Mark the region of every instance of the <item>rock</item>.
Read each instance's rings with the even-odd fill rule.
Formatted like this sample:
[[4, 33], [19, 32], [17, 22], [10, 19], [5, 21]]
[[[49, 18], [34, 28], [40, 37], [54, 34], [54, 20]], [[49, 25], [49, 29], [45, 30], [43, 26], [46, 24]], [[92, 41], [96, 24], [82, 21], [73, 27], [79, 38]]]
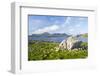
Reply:
[[62, 50], [68, 49], [67, 48], [67, 42], [68, 41], [64, 40], [59, 44], [59, 49]]
[[67, 49], [70, 50], [77, 48], [80, 48], [80, 46], [82, 42], [83, 41], [80, 41], [76, 38], [78, 37], [74, 37], [72, 36], [68, 38], [67, 41]]
[[62, 50], [66, 49], [67, 50], [71, 50], [80, 48], [80, 46], [82, 42], [83, 41], [78, 40], [77, 37], [73, 36], [69, 37], [61, 42], [59, 45], [59, 49]]

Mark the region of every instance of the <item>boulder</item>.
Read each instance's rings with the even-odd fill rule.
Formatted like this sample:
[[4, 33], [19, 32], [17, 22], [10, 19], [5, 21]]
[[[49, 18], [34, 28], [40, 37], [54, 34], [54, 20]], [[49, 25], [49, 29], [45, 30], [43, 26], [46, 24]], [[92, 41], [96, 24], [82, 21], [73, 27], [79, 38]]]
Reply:
[[59, 49], [62, 50], [68, 49], [67, 48], [67, 42], [68, 41], [64, 40], [59, 44]]
[[68, 38], [67, 41], [67, 49], [70, 50], [77, 48], [78, 48], [82, 47], [80, 46], [82, 42], [83, 41], [78, 40], [77, 37], [74, 37], [72, 36]]
[[59, 45], [59, 49], [62, 50], [67, 49], [65, 50], [70, 50], [77, 49], [81, 47], [80, 44], [81, 46], [82, 41], [78, 40], [77, 37], [73, 36], [72, 36], [70, 37], [69, 37], [61, 42]]

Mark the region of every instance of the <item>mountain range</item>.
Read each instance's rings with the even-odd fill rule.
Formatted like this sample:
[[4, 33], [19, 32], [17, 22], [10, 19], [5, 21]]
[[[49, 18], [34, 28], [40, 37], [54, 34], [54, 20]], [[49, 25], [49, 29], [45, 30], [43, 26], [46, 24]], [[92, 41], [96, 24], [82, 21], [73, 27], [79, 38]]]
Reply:
[[[73, 35], [69, 35], [65, 33], [55, 33], [51, 34], [47, 32], [43, 32], [45, 33], [37, 34], [33, 34], [28, 36], [28, 40], [30, 41], [34, 40], [43, 41], [49, 41], [56, 42], [60, 42], [65, 39]], [[81, 41], [84, 40], [82, 41], [87, 42], [88, 38], [87, 39], [88, 35], [87, 33], [83, 34], [76, 35], [77, 39], [78, 37]]]

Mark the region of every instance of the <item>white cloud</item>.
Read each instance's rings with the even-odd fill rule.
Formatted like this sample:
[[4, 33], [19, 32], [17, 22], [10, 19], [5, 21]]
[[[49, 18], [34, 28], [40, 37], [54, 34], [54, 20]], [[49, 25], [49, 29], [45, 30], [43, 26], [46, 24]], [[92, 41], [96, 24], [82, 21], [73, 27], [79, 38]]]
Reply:
[[65, 20], [65, 24], [69, 24], [71, 20], [71, 17], [67, 17], [66, 22]]
[[50, 26], [38, 29], [38, 30], [33, 31], [32, 35], [33, 34], [40, 34], [46, 32], [52, 32], [57, 30], [58, 29], [60, 28], [56, 25], [51, 25], [53, 26]]
[[75, 30], [73, 29], [69, 29], [70, 32], [73, 32]]
[[76, 27], [80, 27], [79, 23], [78, 25], [77, 23]]
[[64, 27], [69, 24], [70, 24], [71, 18], [72, 17], [67, 17], [65, 21], [62, 26]]
[[69, 29], [74, 27], [72, 26], [68, 26]]

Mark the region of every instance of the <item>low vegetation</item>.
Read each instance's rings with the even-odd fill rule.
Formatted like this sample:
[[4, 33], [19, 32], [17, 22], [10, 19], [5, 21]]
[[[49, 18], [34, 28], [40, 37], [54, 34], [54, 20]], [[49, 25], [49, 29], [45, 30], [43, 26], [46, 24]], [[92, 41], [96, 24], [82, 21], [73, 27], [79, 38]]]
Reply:
[[87, 43], [84, 43], [80, 46], [84, 47], [84, 49], [79, 49], [81, 50], [77, 49], [79, 50], [57, 50], [57, 48], [59, 45], [59, 43], [55, 42], [51, 42], [37, 41], [31, 41], [33, 42], [29, 42], [28, 45], [28, 59], [29, 61], [34, 60], [48, 60], [63, 59], [73, 59], [82, 58], [86, 58], [88, 56], [88, 52], [85, 48], [86, 46], [87, 48]]
[[83, 37], [87, 38], [88, 36], [87, 32], [86, 34], [82, 34], [82, 38]]

